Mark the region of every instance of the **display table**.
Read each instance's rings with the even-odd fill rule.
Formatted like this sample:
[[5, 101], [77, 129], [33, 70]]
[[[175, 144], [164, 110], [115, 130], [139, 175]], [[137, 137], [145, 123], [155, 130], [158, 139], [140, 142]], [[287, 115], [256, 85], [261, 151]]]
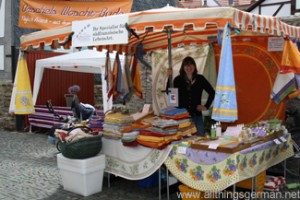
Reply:
[[276, 144], [273, 140], [259, 144], [232, 154], [216, 152], [207, 150], [203, 150], [193, 149], [189, 147], [183, 147], [179, 144], [173, 145], [172, 149], [168, 157], [164, 162], [170, 172], [180, 181], [191, 188], [202, 191], [221, 191], [234, 184], [248, 178], [253, 177], [272, 166], [279, 163], [292, 156], [294, 153], [290, 135], [282, 136], [288, 141], [284, 142], [282, 140], [280, 144]]
[[122, 177], [129, 180], [139, 180], [148, 177], [158, 170], [167, 158], [169, 154], [172, 149], [173, 145], [169, 145], [169, 146], [162, 150], [154, 149], [146, 147], [139, 145], [135, 147], [129, 147], [123, 146], [121, 140], [115, 140], [111, 139], [103, 138], [102, 143], [103, 141], [102, 153], [106, 155], [106, 166], [105, 171], [114, 175]]

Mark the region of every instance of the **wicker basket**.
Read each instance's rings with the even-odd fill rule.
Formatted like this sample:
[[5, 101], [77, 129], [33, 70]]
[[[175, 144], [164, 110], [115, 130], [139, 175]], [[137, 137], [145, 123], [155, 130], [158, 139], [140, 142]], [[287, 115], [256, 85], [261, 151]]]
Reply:
[[80, 139], [67, 143], [59, 140], [57, 143], [57, 148], [62, 154], [64, 156], [68, 158], [75, 159], [83, 159], [95, 156], [96, 155], [101, 151], [102, 147], [102, 135], [95, 135], [97, 136], [93, 136]]

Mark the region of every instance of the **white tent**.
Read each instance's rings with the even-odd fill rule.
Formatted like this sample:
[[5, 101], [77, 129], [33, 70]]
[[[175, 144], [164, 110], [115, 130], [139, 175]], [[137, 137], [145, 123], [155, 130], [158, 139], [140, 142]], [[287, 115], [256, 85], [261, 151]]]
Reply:
[[[43, 76], [44, 69], [47, 68], [56, 70], [60, 70], [76, 72], [93, 73], [97, 74], [101, 74], [103, 95], [103, 108], [105, 112], [111, 108], [112, 102], [107, 100], [106, 89], [106, 82], [104, 79], [105, 70], [106, 52], [101, 52], [94, 50], [83, 50], [85, 51], [76, 52], [44, 59], [36, 60], [36, 67], [34, 79], [33, 100], [33, 104], [35, 105], [42, 80]], [[113, 64], [116, 55], [111, 53], [110, 56], [111, 64]], [[120, 55], [121, 64], [124, 58]]]

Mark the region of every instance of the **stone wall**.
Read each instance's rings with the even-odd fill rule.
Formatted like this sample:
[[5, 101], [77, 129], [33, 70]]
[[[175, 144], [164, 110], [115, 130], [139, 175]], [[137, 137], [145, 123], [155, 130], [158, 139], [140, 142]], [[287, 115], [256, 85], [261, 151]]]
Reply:
[[11, 114], [9, 114], [9, 108], [11, 96], [13, 85], [10, 81], [4, 81], [0, 82], [0, 124], [0, 129], [11, 130], [11, 131], [16, 129], [15, 116]]

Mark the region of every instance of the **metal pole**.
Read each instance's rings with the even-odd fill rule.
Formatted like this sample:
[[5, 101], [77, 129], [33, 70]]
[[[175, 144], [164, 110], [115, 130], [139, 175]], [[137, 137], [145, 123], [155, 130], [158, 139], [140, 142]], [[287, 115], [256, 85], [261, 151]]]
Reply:
[[[172, 49], [171, 34], [171, 29], [169, 28], [167, 29], [168, 45], [168, 68], [171, 69], [172, 69]], [[169, 83], [169, 87], [172, 88], [173, 88], [173, 79], [172, 75], [169, 75], [168, 79]]]

